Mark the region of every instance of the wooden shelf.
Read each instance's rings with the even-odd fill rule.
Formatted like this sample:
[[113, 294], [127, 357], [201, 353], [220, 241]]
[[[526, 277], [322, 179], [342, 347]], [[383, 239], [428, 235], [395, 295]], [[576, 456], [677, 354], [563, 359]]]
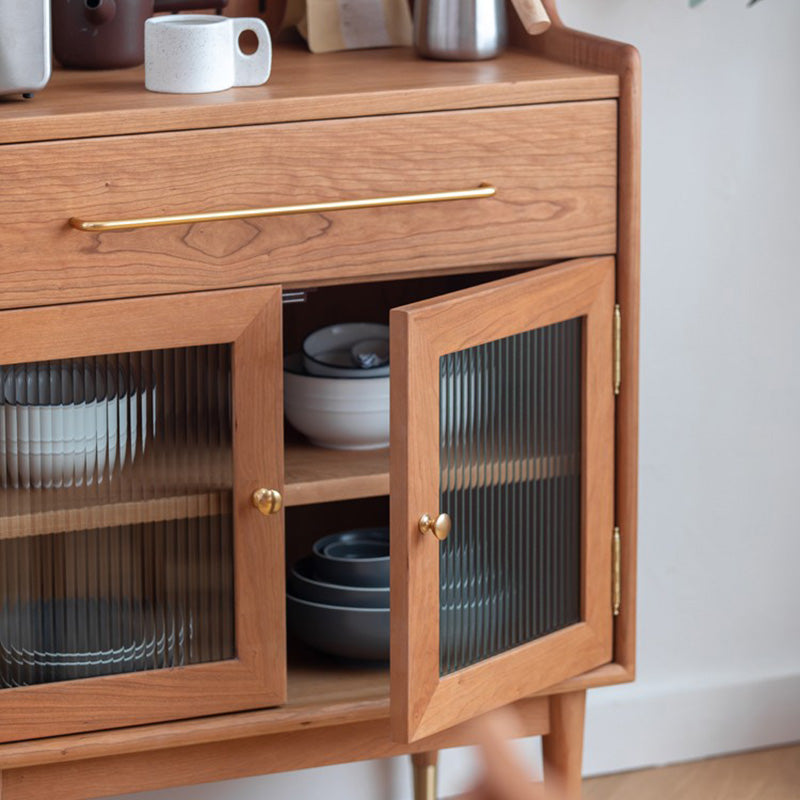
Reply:
[[[316, 447], [287, 431], [285, 447], [285, 506], [293, 506], [389, 495], [389, 449], [369, 451], [337, 451]], [[580, 454], [531, 457], [513, 456], [507, 460], [478, 464], [453, 471], [450, 475], [450, 490], [535, 479], [540, 480], [577, 473], [580, 465]]]
[[109, 480], [89, 486], [48, 489], [0, 489], [0, 540], [74, 531], [202, 517], [230, 513], [232, 508], [232, 482], [230, 449], [221, 448], [216, 450], [153, 442], [145, 455], [126, 465]]
[[[81, 530], [228, 514], [232, 509], [230, 465], [226, 461], [226, 453], [206, 454], [201, 458], [199, 451], [186, 448], [172, 452], [168, 458], [148, 457], [129, 465], [111, 480], [94, 486], [44, 490], [0, 489], [0, 540]], [[285, 445], [285, 503], [287, 507], [389, 495], [389, 449], [362, 451], [340, 451], [315, 447], [291, 431], [287, 431]], [[555, 455], [550, 457], [525, 458], [515, 457], [503, 462], [496, 461], [465, 468], [452, 474], [450, 489], [460, 489], [470, 485], [488, 485], [533, 478], [544, 479], [577, 472], [579, 455]], [[175, 475], [180, 475], [186, 490], [175, 487]]]
[[509, 105], [573, 101], [617, 97], [619, 93], [619, 76], [558, 62], [511, 49], [495, 60], [472, 62], [437, 62], [417, 58], [409, 48], [392, 48], [311, 55], [303, 45], [280, 45], [275, 50], [272, 76], [265, 86], [232, 89], [224, 92], [198, 95], [171, 95], [145, 91], [143, 68], [119, 70], [77, 71], [56, 69], [50, 82], [33, 100], [0, 99], [0, 143], [22, 142], [226, 126]]
[[389, 448], [367, 451], [340, 451], [316, 447], [301, 439], [297, 435], [287, 431], [285, 446], [285, 505], [293, 506], [387, 495], [389, 491]]

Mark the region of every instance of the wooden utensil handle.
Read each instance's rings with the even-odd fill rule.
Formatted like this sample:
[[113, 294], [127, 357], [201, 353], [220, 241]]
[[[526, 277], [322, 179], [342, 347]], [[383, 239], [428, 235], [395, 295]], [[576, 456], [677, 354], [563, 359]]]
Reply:
[[512, 0], [514, 6], [527, 32], [533, 35], [544, 33], [551, 26], [551, 20], [541, 0]]

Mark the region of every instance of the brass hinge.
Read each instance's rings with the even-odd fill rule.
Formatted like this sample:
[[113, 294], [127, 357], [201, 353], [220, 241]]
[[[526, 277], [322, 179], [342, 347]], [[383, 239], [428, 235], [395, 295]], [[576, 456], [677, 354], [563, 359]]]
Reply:
[[621, 346], [622, 322], [620, 304], [615, 304], [614, 312], [613, 339], [613, 376], [614, 394], [618, 396], [620, 392], [622, 367]]
[[621, 536], [619, 527], [615, 527], [613, 532], [612, 547], [612, 610], [614, 616], [618, 616], [620, 612], [621, 600]]

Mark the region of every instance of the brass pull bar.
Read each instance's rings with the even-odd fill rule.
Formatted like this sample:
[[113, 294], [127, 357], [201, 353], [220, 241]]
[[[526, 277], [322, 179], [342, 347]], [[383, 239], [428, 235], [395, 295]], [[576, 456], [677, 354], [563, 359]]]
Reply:
[[492, 197], [496, 192], [496, 187], [486, 183], [482, 183], [476, 188], [464, 190], [437, 192], [328, 202], [215, 212], [121, 220], [88, 221], [75, 217], [69, 219], [69, 224], [75, 229], [91, 232], [104, 232], [193, 223], [312, 213], [406, 205]]

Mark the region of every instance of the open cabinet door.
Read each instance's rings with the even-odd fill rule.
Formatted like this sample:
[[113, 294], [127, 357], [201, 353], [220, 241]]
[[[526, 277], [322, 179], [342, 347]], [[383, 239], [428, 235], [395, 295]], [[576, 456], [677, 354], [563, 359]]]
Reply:
[[394, 737], [400, 741], [415, 741], [612, 660], [611, 558], [613, 527], [614, 441], [613, 346], [614, 260], [608, 257], [569, 262], [392, 310], [391, 485], [392, 608], [391, 695]]

